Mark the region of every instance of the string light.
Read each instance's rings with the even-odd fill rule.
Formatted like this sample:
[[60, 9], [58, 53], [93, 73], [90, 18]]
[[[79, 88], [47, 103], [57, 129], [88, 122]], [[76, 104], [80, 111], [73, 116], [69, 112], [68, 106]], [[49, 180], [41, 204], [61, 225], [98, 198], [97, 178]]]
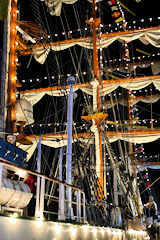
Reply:
[[[59, 76], [55, 75], [54, 75], [47, 77], [48, 76], [42, 77], [41, 77], [30, 79], [22, 79], [21, 81], [24, 83], [28, 81], [30, 82], [34, 82], [37, 81], [38, 82], [49, 79], [49, 78], [53, 79], [57, 78], [58, 80]], [[72, 75], [73, 76], [77, 77], [83, 75], [81, 74], [85, 75], [88, 73], [84, 71], [85, 72], [82, 72], [78, 74], [79, 73], [76, 73], [72, 74], [74, 73], [69, 73], [65, 75], [64, 76], [62, 73], [61, 78], [63, 78], [67, 79], [67, 77]]]
[[[160, 17], [156, 17], [158, 18], [141, 19], [141, 20], [125, 22], [127, 21], [123, 20], [123, 22], [125, 26], [125, 31], [127, 31], [133, 28], [133, 29], [137, 28], [136, 25], [143, 24], [144, 24], [148, 21], [150, 22], [148, 23], [153, 23], [155, 21], [156, 25], [157, 23], [157, 19], [160, 20]], [[106, 25], [100, 24], [100, 26], [102, 29], [103, 33], [109, 34], [107, 33], [111, 32], [115, 31], [119, 31], [123, 30], [121, 25], [118, 23], [114, 23], [112, 24], [108, 24]], [[67, 36], [68, 34], [71, 35], [75, 35], [75, 34], [80, 32], [80, 30], [78, 27], [77, 29], [69, 31], [69, 32], [54, 33], [52, 36], [53, 37], [60, 38], [60, 36]], [[120, 12], [122, 16], [123, 18], [124, 16], [124, 12], [122, 10], [121, 5], [117, 2], [118, 7]], [[88, 27], [84, 27], [86, 28], [82, 28], [81, 31], [86, 31], [90, 32], [90, 28]], [[47, 35], [48, 39], [52, 38], [51, 37], [51, 35]], [[143, 28], [139, 26], [138, 28], [140, 29]], [[107, 32], [106, 30], [107, 28]], [[135, 26], [132, 26], [133, 25]], [[108, 31], [109, 29], [109, 32]]]

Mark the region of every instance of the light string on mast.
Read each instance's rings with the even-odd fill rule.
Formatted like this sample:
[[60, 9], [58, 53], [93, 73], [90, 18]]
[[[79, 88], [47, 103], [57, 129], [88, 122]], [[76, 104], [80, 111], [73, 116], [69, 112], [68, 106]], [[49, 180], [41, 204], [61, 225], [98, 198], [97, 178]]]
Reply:
[[[27, 82], [31, 83], [34, 82], [38, 82], [36, 83], [47, 80], [49, 78], [46, 76], [42, 77], [38, 76], [40, 77], [25, 79], [24, 78], [21, 80], [19, 79], [20, 82], [22, 82], [22, 84]], [[73, 76], [75, 77], [85, 75], [83, 76], [87, 75], [86, 76], [89, 74], [85, 71], [80, 72], [82, 73], [72, 73], [62, 74], [61, 77], [62, 78], [66, 79], [67, 77], [72, 75]], [[146, 55], [135, 57], [129, 58], [129, 61], [133, 61], [133, 60], [135, 61], [136, 59], [139, 60], [151, 57], [152, 56], [154, 57], [155, 55], [160, 56], [160, 53], [156, 53], [158, 54], [153, 54], [150, 56], [144, 56]], [[115, 62], [119, 62], [119, 63], [123, 61], [120, 59], [110, 59], [109, 62], [114, 64]], [[52, 75], [48, 77], [52, 80], [54, 80], [58, 79], [58, 75]], [[112, 70], [112, 66], [110, 64], [110, 68], [109, 66], [108, 70], [110, 72], [114, 71]], [[117, 66], [115, 70], [119, 71], [121, 69]], [[143, 67], [147, 67], [147, 63], [148, 62], [144, 63]], [[151, 65], [154, 65], [154, 60], [152, 60]], [[109, 63], [107, 62], [109, 61], [105, 60], [105, 64]], [[103, 61], [101, 66], [103, 67]], [[102, 73], [101, 73], [102, 75], [104, 74]], [[100, 51], [102, 51], [101, 49]]]
[[[59, 125], [65, 126], [68, 124], [66, 123], [36, 123], [29, 125], [32, 127], [36, 126], [43, 127], [49, 126], [47, 127], [54, 126], [61, 126]], [[137, 120], [132, 120], [131, 123], [132, 123], [131, 127], [133, 126], [134, 128], [134, 125], [143, 124], [142, 126], [144, 126], [148, 125], [146, 124], [151, 122], [151, 119], [146, 119], [140, 120], [140, 118], [137, 122]], [[91, 127], [87, 124], [83, 122], [78, 122], [80, 123], [72, 123], [79, 128], [83, 129], [84, 128], [88, 127], [88, 131], [90, 128]], [[127, 127], [130, 122], [129, 120], [125, 120], [121, 121], [116, 120], [116, 122], [115, 122], [117, 126], [121, 127], [122, 124], [126, 125]], [[156, 126], [159, 126], [160, 124], [160, 118], [156, 118], [158, 119], [153, 119], [153, 122], [159, 124]], [[115, 126], [112, 124], [111, 125], [111, 121], [106, 120], [106, 124], [109, 124], [111, 129], [112, 128]], [[106, 128], [109, 128], [107, 127], [109, 126], [105, 125]], [[27, 125], [23, 126], [25, 127], [29, 126]], [[80, 126], [78, 126], [80, 124], [83, 124]]]
[[[89, 27], [85, 27], [83, 28], [78, 28], [73, 30], [65, 31], [59, 33], [55, 33], [48, 35], [48, 39], [50, 39], [52, 37], [58, 38], [62, 36], [63, 37], [65, 37], [65, 35], [69, 35], [73, 37], [76, 37], [77, 34], [80, 34], [80, 32], [86, 32], [90, 33], [90, 29]], [[158, 18], [139, 19], [141, 20], [134, 21], [130, 21], [126, 22], [126, 31], [133, 29], [139, 29], [143, 28], [143, 26], [139, 26], [138, 23], [144, 23], [144, 27], [145, 25], [145, 24], [148, 20], [151, 24], [152, 21], [154, 24], [154, 19], [157, 27], [157, 20], [160, 20], [160, 17], [156, 17]], [[117, 31], [123, 31], [123, 26], [118, 23], [117, 24], [113, 23], [115, 24], [101, 24], [101, 28], [102, 33], [109, 33]], [[120, 13], [122, 10], [120, 6], [120, 8]], [[41, 39], [43, 40], [43, 36]], [[118, 5], [118, 0], [117, 3]], [[151, 25], [150, 27], [152, 27]]]

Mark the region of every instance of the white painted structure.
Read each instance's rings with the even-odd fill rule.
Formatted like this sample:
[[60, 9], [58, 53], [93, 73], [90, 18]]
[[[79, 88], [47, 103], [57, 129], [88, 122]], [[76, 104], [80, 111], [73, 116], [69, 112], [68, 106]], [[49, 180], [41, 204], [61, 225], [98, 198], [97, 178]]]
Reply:
[[57, 223], [49, 221], [31, 220], [22, 219], [13, 217], [6, 217], [0, 216], [0, 227], [1, 231], [0, 235], [0, 239], [7, 240], [14, 240], [12, 239], [21, 240], [78, 240], [117, 240], [144, 240], [148, 239], [146, 232], [142, 231], [130, 230], [125, 231], [117, 229], [99, 227], [95, 227], [86, 225], [76, 225], [65, 223]]
[[[64, 240], [119, 240], [144, 240], [149, 239], [145, 231], [127, 230], [128, 231], [106, 227], [99, 227], [91, 226], [86, 224], [85, 213], [85, 196], [83, 192], [79, 189], [57, 180], [46, 177], [38, 173], [34, 173], [38, 177], [40, 178], [39, 201], [37, 212], [37, 217], [33, 218], [28, 218], [20, 217], [19, 210], [23, 209], [23, 205], [16, 205], [8, 209], [8, 215], [0, 216], [0, 240]], [[59, 204], [57, 211], [57, 217], [65, 220], [69, 213], [66, 212], [68, 200], [64, 198], [62, 203], [61, 199], [53, 195], [47, 195], [45, 191], [45, 181], [51, 181], [60, 186], [63, 185], [62, 195], [65, 196], [66, 188], [71, 187], [73, 195], [75, 192], [78, 196], [75, 202], [72, 201], [71, 204], [76, 206], [76, 213], [72, 216], [74, 221], [80, 224], [74, 224], [58, 222], [51, 221], [45, 220], [44, 216], [47, 214], [56, 214], [52, 212], [45, 211], [44, 206], [44, 199], [49, 197], [56, 200]], [[31, 171], [20, 168], [14, 165], [1, 160], [0, 163], [0, 187], [0, 193], [3, 197], [3, 190], [4, 174], [3, 170], [7, 168], [14, 170], [18, 174], [22, 173], [33, 174]], [[26, 189], [26, 193], [24, 191], [24, 198], [28, 190]], [[9, 192], [12, 188], [10, 187]], [[5, 207], [1, 202], [2, 206]]]
[[[30, 191], [29, 187], [23, 182], [18, 180], [16, 181], [6, 178], [6, 171], [7, 169], [11, 170], [20, 177], [20, 173], [25, 180], [29, 174], [37, 176], [37, 185], [36, 189], [37, 189], [36, 200], [36, 205], [35, 218], [43, 219], [44, 214], [47, 220], [48, 216], [52, 217], [54, 216], [56, 220], [62, 219], [66, 219], [68, 215], [68, 204], [71, 204], [72, 212], [70, 218], [78, 223], [86, 223], [85, 202], [85, 195], [83, 191], [78, 188], [62, 182], [58, 180], [47, 177], [39, 173], [36, 173], [16, 166], [16, 165], [12, 164], [0, 159], [0, 211], [6, 210], [5, 212], [13, 213], [14, 212], [23, 214], [23, 210], [29, 202], [33, 194]], [[46, 191], [45, 186], [48, 181], [55, 184], [55, 186], [58, 190], [58, 192], [61, 187], [61, 194], [59, 197], [53, 194], [49, 195]], [[66, 197], [65, 193], [67, 188], [71, 188], [71, 193], [73, 196], [77, 196], [75, 200], [69, 201]], [[56, 205], [56, 208], [53, 210], [44, 207], [45, 200], [51, 203], [52, 207]], [[63, 189], [61, 186], [63, 185]]]

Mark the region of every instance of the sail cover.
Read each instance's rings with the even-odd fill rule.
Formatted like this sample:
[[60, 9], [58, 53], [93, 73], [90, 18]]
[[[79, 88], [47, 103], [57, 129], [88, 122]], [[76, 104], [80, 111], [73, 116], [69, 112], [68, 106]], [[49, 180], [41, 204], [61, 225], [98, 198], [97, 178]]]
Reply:
[[149, 67], [150, 65], [153, 75], [156, 75], [160, 73], [160, 62], [157, 62], [153, 61], [153, 63], [141, 63], [133, 64], [135, 63], [130, 64], [128, 69], [127, 71], [126, 66], [113, 66], [109, 68], [111, 70], [109, 71], [108, 71], [108, 67], [104, 67], [103, 69], [107, 72], [116, 71], [117, 70], [123, 73], [130, 73], [136, 69], [137, 68], [144, 68], [142, 69]]
[[125, 133], [121, 135], [119, 135], [115, 133], [114, 135], [108, 137], [110, 142], [114, 142], [118, 140], [122, 140], [127, 142], [139, 144], [152, 142], [158, 139], [159, 139], [160, 135], [160, 132], [159, 134], [153, 133], [148, 134], [134, 135], [134, 133], [132, 134], [125, 134]]
[[[156, 75], [158, 76], [154, 76], [154, 78], [150, 77], [141, 77], [130, 79], [130, 81], [125, 81], [120, 79], [116, 81], [113, 83], [108, 80], [103, 83], [103, 87], [100, 86], [100, 96], [104, 96], [110, 93], [119, 87], [121, 87], [130, 90], [139, 90], [146, 87], [152, 83], [153, 83], [158, 90], [160, 90], [160, 75]], [[37, 92], [35, 89], [35, 92], [31, 92], [21, 93], [20, 94], [21, 99], [25, 99], [30, 102], [32, 106], [38, 102], [45, 94], [47, 94], [51, 96], [63, 96], [68, 94], [69, 90], [64, 88], [65, 89], [58, 90], [58, 86], [57, 89], [52, 89], [49, 91]], [[94, 93], [93, 88], [93, 84], [88, 86], [88, 84], [83, 84], [83, 86], [77, 85], [73, 86], [74, 91], [76, 91], [79, 89], [86, 93], [86, 94], [93, 95]]]
[[[44, 1], [49, 10], [49, 11], [51, 15], [60, 16], [61, 13], [62, 3], [68, 4], [72, 4], [78, 1], [76, 0], [42, 0], [40, 1]], [[92, 2], [90, 3], [94, 2], [92, 0], [88, 0], [88, 2]], [[97, 0], [97, 2], [103, 1], [101, 0]]]
[[[132, 101], [132, 105], [134, 105], [141, 101], [145, 103], [153, 103], [157, 102], [160, 98], [160, 95], [158, 94], [156, 95], [154, 95], [144, 96], [140, 98], [133, 98]], [[119, 99], [107, 101], [103, 103], [105, 107], [105, 109], [108, 109], [113, 107], [118, 104], [120, 104], [124, 106], [128, 106], [126, 105], [128, 104], [126, 99], [119, 98]]]
[[[153, 30], [146, 30], [138, 32], [130, 33], [122, 35], [110, 37], [107, 36], [107, 34], [102, 34], [101, 39], [97, 38], [97, 47], [98, 49], [102, 48], [106, 48], [110, 45], [117, 40], [120, 42], [124, 42], [128, 43], [130, 42], [138, 39], [145, 44], [150, 44], [158, 48], [160, 47], [160, 29], [155, 29]], [[79, 39], [75, 39], [74, 41], [63, 43], [56, 44], [52, 44], [52, 46], [45, 47], [39, 47], [34, 49], [33, 55], [37, 62], [38, 61], [42, 65], [45, 61], [47, 57], [50, 50], [57, 51], [59, 51], [78, 45], [85, 48], [92, 49], [93, 49], [92, 37], [87, 37], [85, 38]]]
[[[108, 135], [108, 139], [112, 144], [112, 142], [116, 142], [118, 140], [122, 140], [128, 142], [140, 144], [143, 143], [147, 143], [152, 142], [160, 138], [160, 133], [153, 133], [152, 130], [149, 134], [145, 134], [145, 132], [138, 135], [137, 136], [133, 130], [133, 133], [127, 134], [129, 133], [123, 133], [123, 132], [119, 134], [118, 132], [112, 132], [114, 133], [109, 136]], [[67, 145], [67, 139], [65, 138], [57, 139], [53, 134], [53, 137], [47, 138], [42, 138], [41, 142], [43, 145], [55, 148], [59, 148]], [[38, 144], [38, 140], [34, 139], [32, 141], [33, 144], [31, 145], [24, 145], [17, 143], [17, 146], [28, 153], [27, 158], [27, 160], [29, 160], [33, 154]], [[92, 143], [94, 142], [94, 136], [88, 138], [86, 137], [87, 138], [78, 137], [78, 142], [87, 143], [88, 143], [89, 140], [91, 144]], [[73, 143], [77, 142], [77, 138], [75, 136], [72, 141], [72, 143]], [[63, 138], [63, 133], [62, 136]], [[104, 143], [105, 145], [105, 140]]]
[[147, 169], [147, 168], [152, 169], [157, 169], [155, 170], [160, 169], [160, 165], [154, 165], [150, 164], [152, 163], [148, 164], [147, 163], [142, 165], [137, 165], [138, 171], [143, 171]]

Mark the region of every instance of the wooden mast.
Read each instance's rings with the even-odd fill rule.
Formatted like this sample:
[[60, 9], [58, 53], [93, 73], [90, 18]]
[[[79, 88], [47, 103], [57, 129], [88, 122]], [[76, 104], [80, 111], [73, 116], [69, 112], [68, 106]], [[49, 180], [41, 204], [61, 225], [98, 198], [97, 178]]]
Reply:
[[16, 27], [17, 25], [17, 0], [12, 0], [11, 3], [11, 16], [10, 35], [10, 48], [9, 67], [9, 77], [8, 84], [9, 102], [9, 113], [12, 126], [12, 131], [15, 132], [14, 121], [15, 123], [15, 111], [16, 93], [16, 81], [17, 77], [16, 76], [16, 64], [17, 60], [16, 51], [16, 47], [17, 41], [16, 43], [17, 31]]
[[[101, 21], [101, 18], [98, 18], [97, 15], [97, 9], [96, 0], [94, 0], [92, 4], [92, 16], [89, 20], [85, 21], [92, 27], [93, 50], [93, 76], [94, 74], [93, 84], [96, 83], [96, 112], [99, 113], [100, 113], [100, 103], [99, 88], [100, 82], [99, 75], [98, 58], [97, 39], [97, 34], [96, 30], [98, 27]], [[98, 155], [98, 159], [100, 160], [96, 161], [96, 170], [97, 168], [99, 172], [97, 172], [98, 178], [99, 178], [100, 186], [103, 190], [104, 187], [103, 184], [103, 169], [102, 150], [102, 146], [101, 141], [102, 133], [101, 135], [100, 125], [104, 120], [104, 113], [102, 118], [101, 119], [101, 114], [96, 114], [93, 116], [83, 116], [82, 118], [88, 121], [89, 119], [89, 122], [92, 118], [92, 122], [93, 126], [95, 124], [97, 128], [97, 130], [93, 133], [95, 134], [96, 150], [96, 159]], [[101, 194], [99, 193], [99, 198], [101, 199], [102, 196], [100, 196]]]

